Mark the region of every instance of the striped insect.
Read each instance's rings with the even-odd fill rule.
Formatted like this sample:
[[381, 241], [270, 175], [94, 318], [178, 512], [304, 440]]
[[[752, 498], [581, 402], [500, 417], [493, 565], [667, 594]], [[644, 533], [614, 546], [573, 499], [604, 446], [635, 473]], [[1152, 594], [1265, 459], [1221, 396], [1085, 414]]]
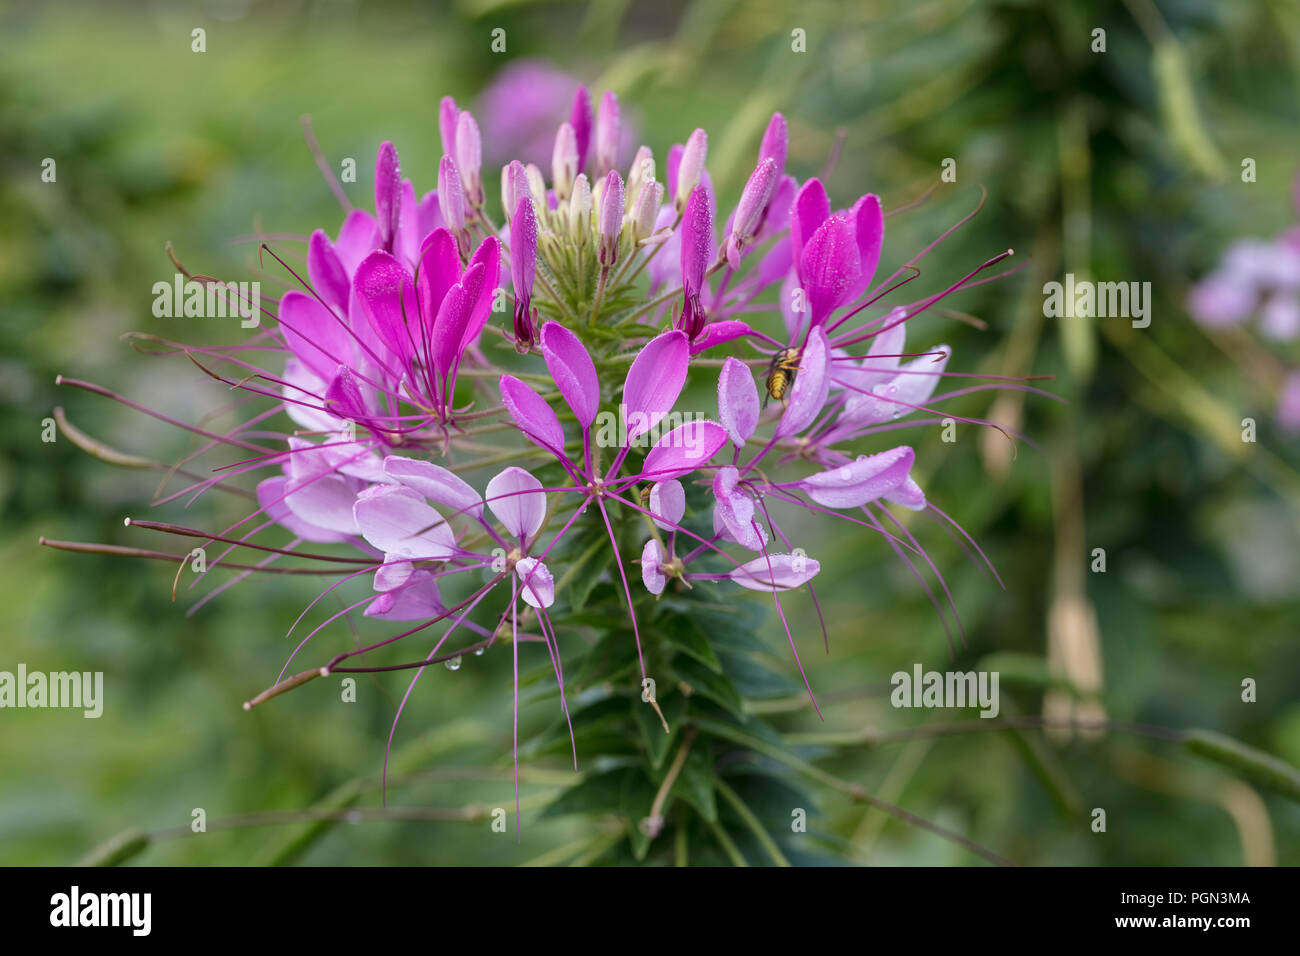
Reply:
[[781, 349], [775, 353], [769, 367], [766, 379], [766, 395], [763, 403], [764, 409], [769, 399], [777, 399], [785, 406], [788, 400], [788, 394], [794, 383], [799, 366], [801, 350], [795, 347]]

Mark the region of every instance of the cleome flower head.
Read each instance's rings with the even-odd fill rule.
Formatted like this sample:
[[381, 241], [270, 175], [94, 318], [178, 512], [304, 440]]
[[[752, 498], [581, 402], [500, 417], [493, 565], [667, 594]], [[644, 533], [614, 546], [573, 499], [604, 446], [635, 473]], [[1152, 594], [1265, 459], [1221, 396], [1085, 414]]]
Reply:
[[[260, 551], [264, 559], [239, 571], [276, 573], [283, 558], [306, 560], [338, 578], [310, 605], [358, 580], [368, 584], [356, 601], [299, 640], [277, 682], [250, 706], [325, 673], [413, 669], [404, 704], [427, 667], [509, 643], [515, 670], [516, 798], [520, 646], [543, 645], [568, 716], [559, 636], [574, 588], [592, 575], [615, 589], [636, 647], [640, 679], [648, 679], [640, 619], [655, 602], [703, 587], [734, 601], [744, 591], [762, 592], [777, 610], [799, 671], [803, 668], [785, 604], [805, 593], [818, 614], [816, 542], [800, 515], [880, 539], [912, 570], [948, 623], [917, 563], [933, 571], [960, 626], [941, 574], [894, 508], [927, 513], [955, 527], [912, 476], [917, 449], [876, 443], [906, 415], [918, 426], [939, 421], [935, 405], [976, 390], [1028, 386], [1000, 380], [937, 393], [952, 352], [945, 344], [907, 353], [905, 324], [1010, 254], [997, 255], [940, 293], [898, 303], [932, 243], [880, 280], [886, 218], [878, 195], [864, 194], [838, 209], [817, 177], [800, 183], [786, 171], [789, 136], [784, 116], [773, 115], [730, 213], [720, 219], [703, 128], [657, 154], [649, 145], [622, 156], [620, 104], [611, 91], [596, 100], [582, 87], [555, 128], [549, 171], [516, 159], [501, 167], [499, 209], [478, 122], [447, 97], [437, 113], [445, 155], [427, 177], [437, 188], [419, 197], [390, 142], [376, 152], [373, 210], [351, 210], [334, 233], [317, 229], [307, 243], [305, 276], [283, 265], [297, 287], [280, 298], [273, 323], [243, 347], [182, 349], [209, 374], [270, 405], [252, 421], [222, 435], [173, 421], [240, 457], [164, 500], [201, 495], [255, 475], [255, 509], [236, 524], [210, 535], [173, 525], [135, 524], [228, 546], [198, 578], [223, 565], [238, 548]], [[413, 625], [287, 678], [288, 665], [318, 632], [352, 608], [377, 621]], [[397, 644], [420, 650], [401, 664], [368, 664]], [[293, 425], [288, 432], [264, 431], [281, 411]], [[578, 557], [568, 544], [576, 535], [595, 542]], [[299, 548], [305, 542], [331, 546], [329, 555]], [[263, 369], [249, 355], [270, 355]]]

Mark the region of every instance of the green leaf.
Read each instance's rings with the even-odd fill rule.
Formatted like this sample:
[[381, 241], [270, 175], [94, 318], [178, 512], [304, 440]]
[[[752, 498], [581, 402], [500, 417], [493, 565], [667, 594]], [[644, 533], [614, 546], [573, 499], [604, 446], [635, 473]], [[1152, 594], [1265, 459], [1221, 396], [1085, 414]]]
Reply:
[[1189, 751], [1216, 761], [1240, 772], [1253, 781], [1288, 797], [1294, 801], [1300, 802], [1300, 771], [1280, 759], [1225, 735], [1213, 731], [1196, 729], [1187, 732], [1184, 739], [1185, 745]]
[[739, 694], [733, 684], [725, 676], [714, 673], [689, 657], [679, 657], [673, 663], [673, 668], [679, 678], [691, 686], [694, 692], [702, 695], [717, 703], [737, 717], [743, 717], [743, 703]]
[[688, 622], [678, 616], [674, 616], [662, 624], [655, 632], [670, 643], [707, 667], [719, 674], [723, 673], [722, 665], [709, 643], [704, 632], [692, 622]]
[[682, 769], [670, 792], [672, 796], [680, 797], [707, 821], [713, 824], [717, 819], [717, 808], [713, 783], [713, 774], [707, 758], [699, 750], [695, 750], [687, 756]]
[[803, 685], [778, 672], [763, 666], [754, 656], [723, 652], [719, 655], [725, 673], [731, 678], [742, 697], [749, 699], [764, 699], [790, 696], [804, 691]]
[[591, 776], [561, 794], [544, 810], [539, 819], [546, 819], [573, 814], [619, 813], [621, 809], [625, 780], [629, 775], [640, 776], [639, 772], [632, 768], [620, 767], [613, 770]]
[[639, 729], [651, 767], [656, 770], [660, 769], [673, 742], [677, 739], [686, 708], [684, 695], [677, 693], [659, 702], [670, 729], [670, 733], [665, 733], [661, 721], [651, 705], [638, 697], [631, 700], [632, 716]]
[[643, 860], [649, 851], [651, 839], [640, 827], [641, 821], [649, 815], [654, 803], [656, 789], [640, 771], [630, 770], [625, 773], [620, 800], [620, 805], [625, 822], [634, 856], [639, 861]]

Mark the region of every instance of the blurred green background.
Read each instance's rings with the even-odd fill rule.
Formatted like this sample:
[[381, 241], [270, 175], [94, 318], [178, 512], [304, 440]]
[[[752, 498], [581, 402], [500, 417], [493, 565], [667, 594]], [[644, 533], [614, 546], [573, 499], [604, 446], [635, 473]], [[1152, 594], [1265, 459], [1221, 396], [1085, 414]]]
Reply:
[[[951, 445], [934, 428], [910, 432], [923, 488], [982, 544], [1008, 584], [1004, 593], [933, 524], [912, 522], [951, 585], [969, 642], [951, 665], [941, 625], [918, 585], [881, 541], [811, 525], [832, 654], [808, 631], [800, 646], [827, 716], [823, 727], [797, 697], [773, 718], [790, 735], [899, 730], [964, 716], [891, 709], [888, 677], [900, 668], [1001, 667], [1003, 713], [1065, 715], [1218, 730], [1300, 765], [1300, 444], [1272, 426], [1276, 381], [1256, 369], [1300, 365], [1300, 355], [1199, 329], [1182, 308], [1187, 288], [1237, 236], [1270, 237], [1298, 218], [1289, 196], [1299, 162], [1300, 11], [1292, 2], [1188, 0], [1113, 2], [676, 2], [411, 4], [216, 0], [207, 3], [5, 4], [0, 25], [0, 393], [6, 427], [0, 433], [0, 670], [104, 670], [106, 712], [0, 710], [0, 864], [69, 863], [122, 830], [177, 831], [136, 859], [145, 863], [236, 864], [282, 857], [312, 864], [516, 864], [584, 840], [597, 823], [581, 817], [536, 821], [537, 809], [568, 780], [561, 763], [526, 764], [523, 847], [471, 809], [511, 805], [509, 654], [492, 654], [424, 677], [397, 730], [405, 764], [390, 805], [469, 810], [470, 821], [367, 821], [331, 827], [297, 855], [293, 824], [188, 835], [194, 807], [217, 819], [332, 801], [378, 807], [373, 781], [405, 677], [362, 679], [350, 705], [323, 681], [245, 714], [239, 704], [274, 680], [288, 650], [282, 635], [318, 588], [287, 576], [242, 583], [190, 618], [170, 565], [41, 550], [38, 536], [170, 548], [121, 522], [146, 513], [159, 476], [96, 462], [67, 441], [41, 442], [42, 422], [60, 405], [73, 423], [124, 451], [172, 462], [191, 446], [175, 429], [54, 383], [56, 374], [92, 380], [190, 422], [231, 399], [183, 360], [144, 358], [118, 337], [131, 329], [191, 342], [231, 342], [231, 329], [151, 315], [152, 283], [172, 276], [165, 241], [193, 271], [244, 279], [259, 272], [249, 233], [334, 232], [342, 217], [304, 144], [298, 118], [309, 113], [326, 156], [358, 162], [350, 200], [367, 207], [375, 145], [391, 138], [420, 193], [436, 185], [439, 97], [476, 109], [495, 160], [481, 94], [505, 68], [531, 59], [621, 98], [626, 118], [660, 158], [698, 125], [711, 131], [710, 168], [724, 209], [734, 202], [773, 109], [790, 120], [790, 171], [801, 180], [821, 172], [842, 129], [844, 147], [827, 187], [840, 207], [869, 190], [898, 208], [936, 184], [945, 157], [957, 170], [924, 204], [888, 219], [882, 274], [910, 257], [989, 194], [981, 213], [928, 257], [915, 288], [935, 292], [1008, 246], [1029, 263], [1016, 275], [956, 296], [946, 304], [986, 326], [933, 312], [909, 325], [910, 346], [954, 345], [953, 371], [1046, 376], [1065, 403], [982, 392], [953, 409], [1020, 427], [1040, 449], [964, 425]], [[1025, 864], [1300, 863], [1300, 807], [1172, 744], [1114, 732], [1089, 736], [981, 732], [837, 748], [822, 767]], [[857, 864], [971, 864], [969, 852], [821, 790], [808, 837]], [[1152, 323], [1042, 317], [1042, 283], [1065, 274], [1153, 284]], [[152, 516], [206, 528], [238, 513], [239, 504], [211, 497]], [[549, 702], [524, 708], [523, 731], [546, 728], [555, 716]], [[1044, 690], [1047, 672], [1091, 695], [1078, 701]], [[316, 654], [352, 640], [339, 624], [316, 637]], [[1107, 810], [1107, 833], [1092, 833], [1089, 812]], [[1258, 442], [1240, 440], [1244, 417], [1258, 421]], [[1257, 182], [1241, 182], [1241, 158], [1256, 160]], [[1243, 678], [1258, 681], [1258, 701], [1241, 701]], [[191, 52], [193, 28], [206, 29], [206, 53]], [[793, 29], [806, 30], [807, 53], [791, 51]], [[57, 182], [41, 181], [44, 158], [57, 161]], [[506, 53], [489, 49], [495, 28], [506, 30]], [[1106, 572], [1092, 572], [1094, 548], [1105, 549]], [[1092, 52], [1094, 29], [1105, 29], [1106, 52]]]

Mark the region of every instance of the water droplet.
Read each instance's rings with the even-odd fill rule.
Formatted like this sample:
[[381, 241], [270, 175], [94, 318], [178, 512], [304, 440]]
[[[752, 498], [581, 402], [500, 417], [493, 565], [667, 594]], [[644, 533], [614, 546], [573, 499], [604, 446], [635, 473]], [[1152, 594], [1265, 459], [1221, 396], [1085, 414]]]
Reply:
[[479, 648], [474, 651], [474, 655], [477, 657], [481, 657], [485, 652], [485, 648]]
[[459, 655], [445, 661], [444, 665], [448, 671], [457, 671], [462, 666], [462, 659]]

